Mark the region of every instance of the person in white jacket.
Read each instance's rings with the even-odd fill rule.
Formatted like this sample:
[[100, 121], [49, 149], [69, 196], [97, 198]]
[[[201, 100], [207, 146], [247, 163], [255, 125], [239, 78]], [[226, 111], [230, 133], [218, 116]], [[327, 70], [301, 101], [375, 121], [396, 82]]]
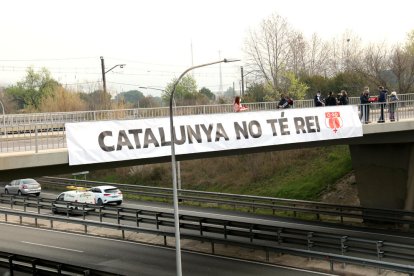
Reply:
[[394, 92], [391, 92], [391, 97], [390, 95], [388, 107], [390, 121], [395, 121], [395, 114], [397, 107], [397, 103], [399, 99], [398, 99], [396, 91], [392, 91]]

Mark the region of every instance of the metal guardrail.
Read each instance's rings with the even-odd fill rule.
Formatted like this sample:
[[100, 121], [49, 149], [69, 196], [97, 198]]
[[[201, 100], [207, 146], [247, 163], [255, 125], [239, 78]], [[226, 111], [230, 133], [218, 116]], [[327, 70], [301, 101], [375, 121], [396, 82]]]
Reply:
[[[362, 256], [366, 259], [376, 258], [380, 261], [387, 260], [402, 264], [406, 261], [412, 261], [414, 257], [414, 240], [403, 237], [404, 242], [399, 242], [389, 236], [387, 240], [375, 238], [380, 234], [357, 231], [336, 229], [335, 233], [331, 233], [332, 229], [320, 226], [287, 224], [274, 221], [267, 221], [229, 216], [223, 216], [219, 218], [215, 215], [194, 215], [190, 212], [181, 212], [180, 217], [181, 235], [191, 239], [225, 243], [232, 243], [236, 242], [248, 246], [273, 247], [284, 246], [324, 254], [328, 253], [346, 255], [353, 257]], [[60, 211], [68, 213], [66, 217], [45, 215], [40, 213], [40, 209], [55, 210], [52, 204], [54, 200], [31, 197], [1, 195], [0, 199], [1, 203], [10, 203], [11, 208], [19, 205], [24, 206], [25, 210], [29, 207], [37, 208], [39, 214], [16, 211], [0, 210], [0, 213], [10, 214], [21, 217], [34, 217], [36, 226], [39, 218], [51, 221], [51, 225], [53, 229], [53, 221], [61, 221], [75, 223], [83, 225], [85, 233], [88, 233], [87, 226], [95, 226], [121, 230], [123, 239], [126, 231], [132, 231], [156, 234], [164, 236], [164, 241], [166, 245], [166, 236], [174, 236], [174, 217], [172, 211], [161, 208], [153, 208], [141, 209], [107, 206], [102, 206], [74, 203], [69, 203], [69, 208], [60, 208]], [[70, 218], [69, 214], [83, 214], [83, 219]], [[86, 220], [85, 215], [98, 217], [99, 221]], [[87, 208], [95, 208], [95, 211], [86, 211]], [[152, 225], [151, 229], [142, 225]], [[341, 234], [345, 230], [347, 235]], [[112, 222], [103, 221], [104, 219]]]
[[53, 261], [26, 255], [19, 254], [2, 251], [0, 251], [0, 267], [7, 268], [9, 271], [9, 275], [13, 275], [17, 272], [29, 273], [33, 275], [68, 275], [77, 276], [75, 275], [105, 276], [122, 275], [79, 266], [72, 265], [67, 263]]
[[[185, 215], [180, 215], [181, 238], [211, 243], [211, 253], [215, 254], [214, 244], [224, 244], [264, 250], [266, 254], [266, 260], [269, 261], [269, 252], [274, 252], [319, 259], [330, 262], [330, 270], [334, 270], [334, 262], [367, 266], [407, 273], [412, 276], [414, 272], [414, 266], [394, 261], [384, 261], [384, 258], [413, 261], [414, 245], [353, 237], [332, 234], [284, 227], [273, 227], [269, 225], [264, 225], [219, 219]], [[128, 208], [104, 206], [95, 206], [99, 211], [87, 213], [91, 215], [97, 215], [102, 219], [98, 221], [42, 214], [12, 210], [0, 209], [0, 214], [4, 214], [7, 222], [8, 216], [19, 216], [22, 224], [22, 217], [29, 218], [34, 218], [36, 227], [38, 220], [49, 220], [51, 229], [54, 221], [58, 221], [83, 225], [87, 234], [87, 226], [115, 229], [122, 231], [122, 238], [125, 239], [125, 231], [141, 232], [165, 237], [163, 245], [167, 246], [167, 237], [174, 237], [173, 222], [173, 214], [168, 212], [145, 210], [139, 210]], [[7, 198], [2, 195], [1, 202], [5, 199], [13, 203], [26, 206], [39, 203], [42, 208], [48, 205], [43, 199], [28, 197], [11, 197]], [[116, 217], [117, 223], [102, 222], [103, 217], [112, 219]], [[123, 221], [133, 221], [137, 224], [133, 226], [119, 223]], [[153, 228], [141, 227], [145, 224], [153, 224]], [[349, 256], [348, 253], [357, 253], [358, 256]], [[83, 209], [92, 205], [83, 205]], [[340, 254], [331, 252], [339, 250]], [[376, 260], [368, 256], [375, 256]], [[364, 254], [368, 257], [360, 257]], [[67, 212], [75, 211], [71, 209]]]
[[[33, 151], [38, 152], [38, 150], [57, 148], [66, 148], [66, 142], [64, 124], [70, 122], [78, 122], [108, 120], [124, 120], [144, 118], [166, 117], [169, 116], [169, 108], [148, 108], [132, 109], [67, 112], [42, 113], [22, 114], [9, 114], [4, 116], [4, 124], [0, 126], [0, 152]], [[234, 112], [231, 104], [225, 104], [223, 105], [183, 106], [175, 108], [174, 114], [177, 116], [186, 115], [228, 113]], [[401, 94], [396, 109], [396, 120], [407, 119], [414, 119], [414, 94]], [[277, 102], [261, 102], [257, 103], [246, 103], [250, 111], [273, 110], [277, 109]], [[374, 122], [378, 121], [380, 115], [379, 108], [381, 103], [370, 103], [370, 121]], [[313, 100], [301, 100], [295, 102], [294, 108], [308, 108], [313, 107]], [[350, 97], [350, 104], [358, 105], [361, 113], [363, 112], [358, 97]], [[388, 117], [387, 108], [384, 114]]]
[[[410, 227], [414, 227], [414, 211], [397, 210], [391, 209], [366, 208], [359, 206], [352, 206], [300, 200], [232, 194], [189, 190], [178, 190], [178, 196], [181, 202], [197, 203], [199, 204], [204, 203], [228, 206], [235, 208], [244, 208], [252, 212], [260, 210], [265, 210], [269, 211], [274, 215], [278, 212], [284, 212], [286, 215], [296, 217], [300, 214], [312, 215], [318, 221], [336, 222], [344, 224], [354, 224], [358, 221], [362, 223], [364, 220], [371, 221], [380, 221], [386, 223], [394, 223], [397, 225], [405, 225]], [[92, 181], [53, 177], [36, 178], [43, 185], [50, 185], [61, 188], [72, 185], [85, 187], [89, 188], [94, 186], [105, 185], [111, 185], [116, 186], [121, 189], [124, 194], [129, 194], [172, 200], [172, 189], [156, 187], [137, 185]]]

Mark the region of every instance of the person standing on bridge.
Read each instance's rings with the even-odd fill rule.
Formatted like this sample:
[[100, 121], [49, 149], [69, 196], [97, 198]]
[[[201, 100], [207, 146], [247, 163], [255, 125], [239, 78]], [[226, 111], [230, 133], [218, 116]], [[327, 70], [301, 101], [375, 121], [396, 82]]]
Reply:
[[395, 121], [395, 112], [397, 107], [397, 103], [399, 99], [398, 99], [396, 91], [392, 91], [391, 94], [388, 107], [390, 121], [392, 122]]
[[388, 90], [384, 89], [384, 87], [383, 86], [379, 86], [379, 92], [378, 101], [380, 104], [380, 117], [378, 121], [378, 123], [384, 123], [385, 121], [384, 114], [384, 110], [386, 103], [387, 100], [387, 96]]
[[332, 90], [331, 92], [329, 92], [328, 96], [325, 101], [326, 106], [333, 106], [337, 105], [337, 100], [333, 94]]
[[321, 93], [322, 92], [318, 91], [314, 98], [314, 103], [316, 107], [325, 106], [325, 104], [321, 96]]
[[339, 101], [339, 105], [348, 105], [349, 101], [347, 94], [348, 93], [344, 90], [342, 90], [340, 94], [339, 100], [337, 101]]
[[364, 90], [360, 97], [361, 109], [361, 113], [360, 117], [363, 123], [367, 124], [371, 122], [369, 121], [370, 113], [370, 109], [369, 92], [369, 88], [367, 85], [364, 89]]
[[248, 109], [248, 107], [242, 105], [241, 102], [241, 98], [238, 96], [236, 96], [233, 104], [233, 108], [234, 112], [238, 112], [243, 111]]

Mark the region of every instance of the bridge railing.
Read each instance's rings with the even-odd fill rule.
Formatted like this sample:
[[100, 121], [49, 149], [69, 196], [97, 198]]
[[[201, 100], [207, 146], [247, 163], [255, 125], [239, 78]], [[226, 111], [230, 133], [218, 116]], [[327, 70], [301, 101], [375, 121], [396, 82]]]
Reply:
[[[0, 152], [10, 152], [33, 151], [37, 152], [41, 150], [67, 148], [64, 123], [73, 122], [95, 121], [110, 120], [124, 120], [146, 118], [165, 117], [169, 116], [169, 112], [168, 108], [144, 108], [141, 109], [105, 110], [93, 111], [71, 112], [41, 113], [25, 114], [13, 114], [5, 115], [4, 125], [0, 123]], [[223, 105], [212, 105], [176, 107], [174, 113], [177, 116], [203, 114], [208, 114], [229, 113], [233, 112], [233, 106], [228, 104]], [[411, 99], [398, 101], [395, 106], [395, 120], [414, 119], [414, 94], [399, 95], [403, 99]], [[263, 102], [259, 103], [246, 103], [250, 111], [274, 110], [278, 108], [276, 102]], [[369, 104], [369, 116], [368, 121], [373, 122], [377, 122], [380, 117], [381, 104], [377, 102]], [[296, 101], [294, 108], [308, 108], [313, 107], [313, 100]], [[391, 104], [387, 103], [384, 108], [384, 119], [389, 122]], [[361, 122], [366, 117], [361, 113], [366, 112], [366, 105], [358, 104]], [[356, 100], [351, 98], [351, 102]]]
[[[158, 107], [156, 108], [140, 108], [132, 109], [110, 110], [81, 111], [69, 112], [53, 112], [41, 113], [19, 114], [7, 114], [3, 117], [4, 121], [0, 123], [1, 127], [21, 125], [44, 124], [91, 121], [135, 119], [140, 118], [165, 117], [169, 116], [169, 107]], [[234, 112], [232, 104], [219, 104], [216, 105], [182, 106], [174, 107], [175, 116], [186, 115], [205, 114]], [[251, 111], [268, 110], [273, 110], [277, 108], [278, 102], [258, 102], [256, 103], [244, 103]], [[294, 101], [294, 108], [307, 108], [314, 107], [314, 103], [312, 99], [306, 100], [298, 100]], [[398, 95], [400, 101], [405, 102], [414, 101], [414, 93], [402, 94]], [[359, 97], [349, 97], [349, 103], [355, 105], [361, 104]]]

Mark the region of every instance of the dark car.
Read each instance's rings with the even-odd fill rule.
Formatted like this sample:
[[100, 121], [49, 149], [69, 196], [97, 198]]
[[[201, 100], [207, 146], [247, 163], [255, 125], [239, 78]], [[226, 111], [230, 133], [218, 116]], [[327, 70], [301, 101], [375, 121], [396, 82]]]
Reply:
[[8, 184], [5, 187], [5, 194], [11, 194], [24, 195], [33, 194], [37, 196], [39, 196], [41, 191], [41, 186], [36, 180], [28, 178], [24, 179], [21, 179], [13, 180]]

